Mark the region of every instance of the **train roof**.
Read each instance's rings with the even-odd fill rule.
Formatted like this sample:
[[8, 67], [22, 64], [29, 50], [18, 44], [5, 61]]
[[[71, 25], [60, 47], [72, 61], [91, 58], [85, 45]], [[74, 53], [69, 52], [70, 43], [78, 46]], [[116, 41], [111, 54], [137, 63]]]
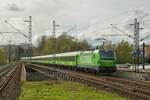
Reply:
[[80, 51], [75, 51], [77, 52], [70, 52], [64, 53], [56, 54], [57, 57], [66, 56], [73, 56], [77, 55], [81, 53]]
[[[95, 53], [99, 51], [100, 50], [94, 50], [92, 51], [80, 51], [70, 52], [64, 53], [56, 54], [55, 53], [56, 57], [70, 56], [74, 56], [82, 53], [86, 54], [84, 53]], [[49, 55], [35, 56], [31, 57], [32, 59], [45, 58], [49, 58], [54, 56], [54, 54]], [[22, 57], [21, 59], [23, 60], [28, 59], [30, 58], [28, 57]]]
[[[64, 53], [56, 54], [55, 53], [56, 57], [69, 56], [74, 56], [81, 53], [80, 51], [75, 51], [77, 52], [70, 52]], [[32, 59], [45, 58], [49, 58], [54, 56], [54, 54], [50, 54], [52, 55], [47, 55], [37, 56], [31, 57]], [[25, 59], [29, 59], [29, 57], [23, 57], [20, 59], [24, 60]]]
[[100, 51], [98, 50], [93, 50], [91, 51], [82, 51], [80, 52], [85, 54], [88, 53], [96, 53]]

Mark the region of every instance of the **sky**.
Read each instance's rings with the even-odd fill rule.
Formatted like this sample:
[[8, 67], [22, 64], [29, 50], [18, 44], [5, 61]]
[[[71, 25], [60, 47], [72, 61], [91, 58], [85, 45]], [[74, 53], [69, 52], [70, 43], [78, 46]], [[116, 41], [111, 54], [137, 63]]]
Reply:
[[[31, 17], [32, 15], [32, 21], [33, 44], [35, 45], [37, 44], [39, 40], [38, 38], [44, 34], [48, 36], [53, 34], [52, 33], [52, 21], [55, 20], [56, 24], [60, 25], [60, 26], [56, 28], [57, 35], [59, 35], [63, 32], [65, 32], [71, 29], [72, 27], [77, 26], [74, 30], [72, 30], [69, 34], [81, 40], [86, 39], [92, 43], [95, 43], [94, 39], [101, 37], [103, 37], [109, 40], [116, 41], [114, 42], [119, 41], [122, 39], [128, 40], [129, 41], [133, 41], [127, 37], [123, 37], [101, 36], [104, 34], [123, 34], [112, 28], [113, 27], [109, 24], [113, 24], [119, 28], [127, 33], [132, 35], [133, 33], [133, 27], [129, 25], [133, 23], [134, 22], [134, 18], [138, 18], [141, 27], [145, 29], [140, 31], [140, 37], [142, 38], [147, 35], [149, 35], [150, 24], [150, 0], [0, 0], [1, 1], [0, 6], [0, 32], [14, 32], [15, 30], [3, 21], [6, 20], [18, 29], [20, 30], [27, 35], [28, 35], [28, 24], [24, 22], [24, 20], [28, 20], [30, 15]], [[10, 39], [11, 39], [13, 43], [17, 44], [18, 43], [22, 43], [27, 42], [27, 38], [26, 40], [23, 35], [19, 33], [3, 33], [0, 37], [0, 44], [7, 44], [9, 40]], [[150, 40], [146, 40], [145, 42], [150, 43]]]

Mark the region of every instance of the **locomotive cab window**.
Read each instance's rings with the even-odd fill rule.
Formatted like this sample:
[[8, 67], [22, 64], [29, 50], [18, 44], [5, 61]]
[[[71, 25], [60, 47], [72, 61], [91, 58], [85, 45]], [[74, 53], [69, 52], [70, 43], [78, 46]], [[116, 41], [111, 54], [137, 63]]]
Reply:
[[104, 51], [106, 50], [100, 50], [99, 52], [102, 60], [103, 59], [114, 59], [114, 51], [112, 50]]

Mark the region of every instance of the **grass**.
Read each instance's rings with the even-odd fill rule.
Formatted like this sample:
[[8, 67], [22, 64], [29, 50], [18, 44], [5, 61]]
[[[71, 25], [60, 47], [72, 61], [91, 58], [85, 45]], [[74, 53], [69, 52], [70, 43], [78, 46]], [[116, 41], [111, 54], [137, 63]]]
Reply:
[[22, 83], [22, 91], [21, 95], [20, 95], [18, 100], [126, 100], [128, 99], [119, 96], [115, 94], [108, 93], [103, 91], [96, 90], [95, 88], [91, 87], [89, 87], [80, 83], [74, 82], [69, 82], [59, 81], [61, 82], [53, 81], [42, 81], [40, 82], [26, 82]]

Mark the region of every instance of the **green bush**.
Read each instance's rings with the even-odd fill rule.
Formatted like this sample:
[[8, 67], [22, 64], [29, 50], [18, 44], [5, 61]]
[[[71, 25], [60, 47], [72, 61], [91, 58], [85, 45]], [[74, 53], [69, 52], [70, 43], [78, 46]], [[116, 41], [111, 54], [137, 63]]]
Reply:
[[6, 64], [7, 60], [6, 61], [7, 57], [6, 59], [6, 53], [4, 49], [2, 48], [0, 48], [0, 65], [2, 65]]

